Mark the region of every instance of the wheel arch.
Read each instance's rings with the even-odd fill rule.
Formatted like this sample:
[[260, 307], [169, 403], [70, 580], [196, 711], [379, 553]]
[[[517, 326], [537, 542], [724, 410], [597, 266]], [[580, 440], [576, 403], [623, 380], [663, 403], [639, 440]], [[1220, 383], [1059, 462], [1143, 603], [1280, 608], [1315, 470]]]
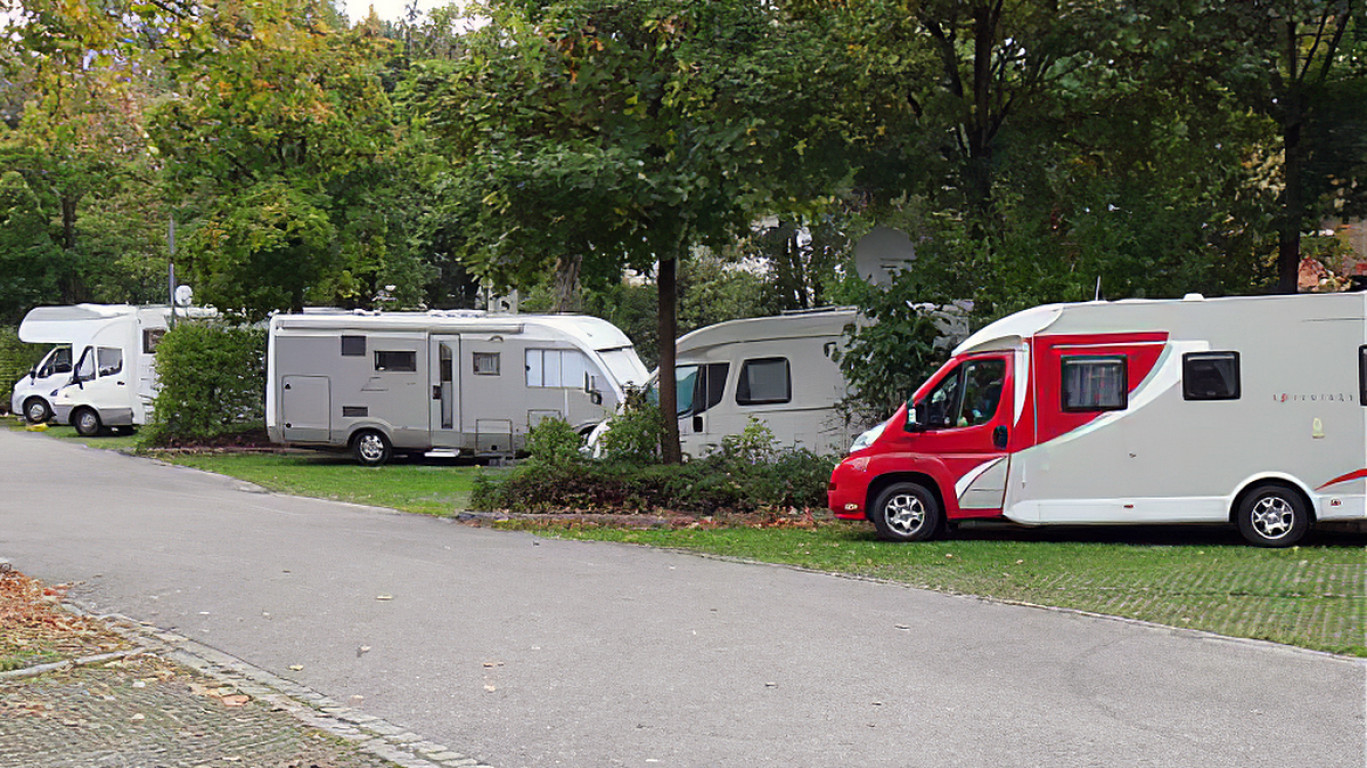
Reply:
[[394, 439], [389, 430], [375, 423], [366, 423], [356, 425], [349, 431], [345, 445], [349, 448], [353, 448], [358, 436], [366, 432], [375, 432], [381, 434], [390, 445], [394, 447]]
[[923, 486], [933, 494], [940, 507], [941, 513], [947, 517], [947, 508], [944, 497], [939, 485], [931, 475], [921, 472], [905, 471], [887, 473], [879, 476], [869, 483], [865, 494], [864, 505], [866, 519], [871, 516], [873, 505], [879, 494], [890, 485], [900, 482], [912, 482]]
[[1317, 510], [1314, 493], [1294, 477], [1279, 473], [1269, 473], [1254, 476], [1244, 481], [1232, 498], [1227, 511], [1227, 521], [1231, 524], [1237, 524], [1237, 514], [1244, 500], [1258, 487], [1272, 485], [1283, 487], [1297, 494], [1305, 503], [1310, 525], [1317, 523]]

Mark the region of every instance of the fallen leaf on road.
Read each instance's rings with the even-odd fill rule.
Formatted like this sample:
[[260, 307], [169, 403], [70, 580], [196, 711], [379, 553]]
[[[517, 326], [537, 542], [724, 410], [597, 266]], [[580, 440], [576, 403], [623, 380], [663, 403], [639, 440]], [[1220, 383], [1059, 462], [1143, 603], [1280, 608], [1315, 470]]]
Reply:
[[488, 692], [492, 692], [496, 691], [496, 686], [489, 684], [484, 685], [484, 690]]
[[222, 698], [223, 705], [230, 707], [239, 707], [245, 705], [250, 699], [246, 694], [233, 694]]
[[141, 713], [133, 714], [129, 719], [130, 721], [137, 722], [145, 720], [145, 715]]
[[381, 601], [389, 601], [393, 599], [393, 595], [384, 594], [380, 594], [382, 595], [377, 595], [376, 600]]
[[504, 666], [504, 663], [500, 661], [487, 661], [483, 663], [483, 668], [491, 668], [500, 667]]
[[304, 667], [301, 665], [290, 665], [288, 668], [293, 671], [302, 671]]

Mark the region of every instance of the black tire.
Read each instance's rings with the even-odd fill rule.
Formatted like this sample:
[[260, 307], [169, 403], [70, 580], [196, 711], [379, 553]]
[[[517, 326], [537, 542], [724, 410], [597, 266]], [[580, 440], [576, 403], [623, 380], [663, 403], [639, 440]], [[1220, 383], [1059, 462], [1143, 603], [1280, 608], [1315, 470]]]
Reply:
[[1241, 533], [1248, 542], [1254, 546], [1279, 548], [1293, 546], [1303, 539], [1312, 524], [1307, 502], [1300, 493], [1284, 485], [1268, 484], [1255, 487], [1244, 497], [1236, 511], [1236, 522]]
[[103, 425], [97, 412], [93, 408], [83, 407], [75, 410], [70, 417], [71, 424], [79, 435], [86, 437], [93, 437], [100, 433]]
[[37, 424], [47, 422], [52, 416], [52, 412], [47, 402], [42, 397], [34, 396], [27, 399], [23, 406], [23, 415], [26, 421], [33, 424]]
[[376, 467], [386, 464], [393, 455], [393, 448], [388, 438], [381, 431], [370, 429], [365, 429], [355, 434], [352, 439], [352, 448], [355, 458], [361, 465]]
[[912, 482], [899, 482], [886, 487], [879, 493], [870, 509], [870, 516], [880, 538], [891, 541], [905, 542], [930, 540], [940, 534], [944, 524], [943, 514], [935, 495], [923, 485]]

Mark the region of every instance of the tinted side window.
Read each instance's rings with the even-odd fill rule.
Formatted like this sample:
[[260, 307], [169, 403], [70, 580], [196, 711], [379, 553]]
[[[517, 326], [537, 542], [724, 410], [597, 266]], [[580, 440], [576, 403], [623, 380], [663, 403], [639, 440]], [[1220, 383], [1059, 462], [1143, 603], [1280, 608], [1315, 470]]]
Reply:
[[1061, 359], [1062, 410], [1070, 412], [1121, 410], [1127, 407], [1128, 390], [1126, 356], [1066, 356]]
[[1237, 399], [1241, 396], [1240, 373], [1240, 360], [1238, 352], [1212, 352], [1190, 353], [1183, 355], [1183, 395], [1185, 400], [1228, 400]]
[[376, 371], [393, 372], [416, 372], [416, 351], [389, 351], [377, 350], [374, 354], [374, 365]]
[[705, 366], [704, 376], [699, 385], [702, 390], [699, 397], [694, 399], [703, 405], [699, 410], [705, 410], [716, 406], [722, 401], [729, 367], [729, 363], [712, 363]]
[[736, 402], [741, 405], [775, 404], [789, 402], [791, 398], [791, 383], [788, 359], [784, 358], [760, 358], [746, 361], [742, 364], [736, 394]]
[[340, 337], [341, 339], [341, 349], [340, 351], [342, 356], [364, 356], [366, 353], [366, 337], [357, 335], [344, 335]]
[[143, 354], [154, 354], [161, 341], [167, 332], [167, 329], [157, 328], [143, 329], [142, 338]]

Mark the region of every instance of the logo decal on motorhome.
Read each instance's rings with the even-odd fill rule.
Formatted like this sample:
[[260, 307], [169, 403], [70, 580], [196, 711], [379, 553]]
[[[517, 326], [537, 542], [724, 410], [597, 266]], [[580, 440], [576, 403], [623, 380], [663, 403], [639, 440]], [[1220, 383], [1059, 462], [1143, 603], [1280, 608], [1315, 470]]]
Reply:
[[1297, 402], [1356, 402], [1356, 394], [1338, 393], [1306, 394], [1288, 393], [1283, 393], [1274, 393], [1273, 398], [1276, 403]]

